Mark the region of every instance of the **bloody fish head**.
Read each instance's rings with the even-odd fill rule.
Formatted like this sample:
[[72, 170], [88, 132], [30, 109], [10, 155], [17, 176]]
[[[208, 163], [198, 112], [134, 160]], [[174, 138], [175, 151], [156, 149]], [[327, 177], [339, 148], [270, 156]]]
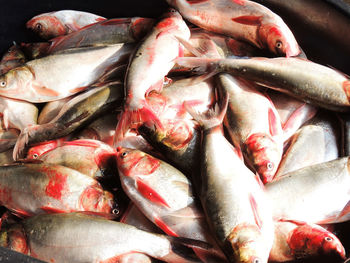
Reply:
[[299, 46], [296, 41], [292, 33], [288, 27], [284, 26], [283, 22], [281, 26], [274, 24], [266, 24], [262, 25], [259, 29], [259, 37], [261, 42], [265, 43], [270, 51], [280, 56], [285, 56], [287, 57], [296, 56], [300, 54]]
[[289, 236], [288, 243], [292, 253], [299, 257], [320, 255], [337, 256], [345, 260], [345, 250], [339, 239], [333, 234], [325, 229], [315, 225], [304, 224], [293, 230], [293, 231]]
[[258, 226], [250, 224], [243, 223], [238, 225], [234, 228], [230, 234], [227, 239], [230, 243], [233, 249], [235, 261], [233, 262], [248, 263], [258, 263], [267, 262], [269, 253], [267, 248], [262, 234]]
[[270, 135], [262, 133], [257, 133], [250, 136], [245, 142], [243, 149], [244, 153], [248, 159], [248, 160], [259, 174], [264, 184], [271, 182], [275, 174], [281, 159], [282, 153], [281, 149], [278, 147], [276, 142], [272, 139]]
[[101, 213], [112, 214], [110, 213], [117, 214], [119, 213], [119, 208], [117, 203], [113, 196], [110, 192], [104, 191], [103, 191], [101, 187], [97, 184], [89, 187], [85, 189], [85, 190], [80, 197], [80, 209], [83, 211], [88, 211]]
[[163, 127], [165, 129], [158, 129], [153, 125], [148, 125], [148, 122], [144, 125], [140, 126], [139, 130], [141, 134], [145, 134], [147, 138], [151, 137], [158, 143], [162, 143], [167, 147], [173, 150], [177, 150], [181, 149], [186, 148], [191, 141], [193, 136], [193, 128], [189, 127], [189, 122], [183, 120], [177, 119], [178, 120], [171, 119], [167, 119], [162, 121]]
[[153, 173], [160, 165], [160, 161], [157, 159], [141, 151], [137, 150], [119, 147], [117, 149], [117, 159], [118, 169], [120, 173], [125, 176], [130, 176], [145, 175]]
[[68, 33], [67, 30], [57, 17], [50, 16], [38, 16], [40, 17], [35, 17], [28, 21], [26, 25], [26, 27], [32, 30], [41, 37], [45, 39], [48, 39], [53, 38], [57, 36], [64, 35]]

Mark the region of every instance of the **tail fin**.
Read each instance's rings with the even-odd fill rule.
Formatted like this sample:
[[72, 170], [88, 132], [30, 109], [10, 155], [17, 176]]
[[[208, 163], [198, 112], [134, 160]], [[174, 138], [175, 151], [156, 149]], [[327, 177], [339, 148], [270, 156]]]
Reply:
[[228, 104], [228, 98], [229, 100], [228, 93], [224, 92], [221, 97], [220, 100], [220, 106], [219, 103], [215, 104], [215, 108], [210, 110], [203, 114], [199, 114], [192, 109], [185, 101], [184, 105], [189, 114], [202, 126], [204, 130], [210, 129], [221, 125], [225, 116]]
[[115, 145], [124, 138], [125, 134], [132, 128], [137, 128], [144, 123], [150, 121], [158, 128], [156, 129], [163, 129], [162, 123], [159, 119], [146, 103], [147, 102], [143, 101], [142, 102], [139, 108], [135, 110], [125, 109], [124, 110], [121, 115], [118, 123], [116, 129], [114, 140], [114, 145]]
[[194, 253], [192, 249], [196, 249], [196, 248], [204, 250], [209, 250], [213, 248], [211, 245], [205, 242], [197, 240], [185, 238], [167, 236], [166, 238], [168, 239], [171, 245], [171, 247], [169, 253], [161, 258], [160, 259], [165, 261], [168, 262], [182, 262], [186, 263], [197, 262], [202, 262]]

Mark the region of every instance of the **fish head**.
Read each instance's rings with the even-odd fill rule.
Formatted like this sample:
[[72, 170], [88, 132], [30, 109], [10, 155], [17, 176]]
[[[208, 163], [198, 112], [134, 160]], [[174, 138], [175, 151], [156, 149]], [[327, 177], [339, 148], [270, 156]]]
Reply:
[[44, 154], [54, 149], [60, 145], [59, 141], [57, 140], [54, 140], [50, 141], [46, 141], [33, 146], [28, 150], [27, 154], [26, 159], [37, 159]]
[[10, 249], [24, 254], [28, 254], [29, 250], [29, 245], [28, 247], [27, 239], [22, 226], [19, 224], [9, 224], [11, 225], [7, 225], [4, 227], [0, 227], [2, 228], [0, 234], [0, 246], [10, 248]]
[[0, 94], [4, 96], [9, 97], [15, 98], [20, 97], [20, 93], [25, 91], [29, 86], [33, 78], [33, 74], [32, 73], [27, 67], [23, 66], [24, 67], [18, 67], [9, 71], [5, 74], [1, 76], [0, 77]]
[[33, 18], [26, 23], [26, 27], [32, 30], [41, 37], [45, 39], [48, 39], [67, 34], [67, 28], [63, 25], [59, 19], [53, 16], [44, 15], [42, 16], [38, 16]]
[[124, 148], [119, 146], [117, 149], [117, 161], [118, 169], [120, 176], [131, 176], [146, 175], [151, 174], [158, 168], [160, 164], [159, 160], [141, 151], [134, 149]]
[[268, 261], [269, 250], [262, 234], [258, 226], [256, 225], [245, 223], [241, 223], [234, 228], [230, 234], [227, 239], [231, 245], [234, 253], [235, 262], [246, 263], [263, 263]]
[[155, 125], [151, 125], [147, 123], [139, 127], [140, 133], [144, 135], [148, 139], [158, 144], [160, 143], [169, 148], [176, 151], [176, 150], [185, 149], [189, 144], [192, 140], [194, 131], [194, 125], [192, 121], [188, 121], [179, 119], [166, 119], [162, 121], [163, 129], [158, 129]]
[[339, 239], [333, 234], [327, 230], [319, 226], [306, 223], [294, 229], [289, 235], [288, 244], [293, 254], [294, 254], [298, 257], [313, 256], [323, 255], [328, 256], [336, 256], [345, 259], [345, 250]]
[[80, 196], [80, 207], [81, 211], [88, 211], [109, 214], [119, 214], [119, 207], [117, 202], [112, 193], [103, 190], [101, 186], [97, 184], [86, 188]]
[[276, 24], [274, 23], [264, 24], [260, 27], [259, 32], [259, 36], [261, 41], [267, 44], [268, 49], [273, 53], [277, 55], [282, 56], [290, 57], [299, 55], [301, 51], [297, 42], [294, 36], [288, 27], [287, 27], [282, 20], [282, 23]]
[[132, 18], [130, 27], [131, 29], [132, 34], [135, 39], [142, 39], [152, 28], [154, 24], [154, 19], [149, 18], [135, 17], [137, 18]]
[[23, 59], [21, 60], [25, 61], [25, 56], [23, 52], [20, 47], [16, 44], [12, 46], [8, 49], [8, 50], [3, 56], [1, 61], [18, 60]]
[[269, 134], [261, 133], [255, 133], [250, 136], [245, 142], [244, 147], [242, 147], [243, 151], [249, 162], [254, 168], [260, 176], [264, 184], [271, 182], [276, 172], [282, 156], [282, 150]]

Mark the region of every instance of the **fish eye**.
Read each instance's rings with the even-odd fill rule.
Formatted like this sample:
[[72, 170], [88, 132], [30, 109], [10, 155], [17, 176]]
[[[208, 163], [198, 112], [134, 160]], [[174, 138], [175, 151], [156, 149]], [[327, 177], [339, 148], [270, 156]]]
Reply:
[[260, 263], [260, 259], [258, 258], [254, 258], [256, 259], [253, 259], [252, 263]]
[[327, 242], [331, 242], [333, 239], [332, 238], [327, 236], [326, 238], [325, 236], [325, 239]]
[[127, 152], [123, 152], [121, 155], [122, 158], [125, 158], [127, 156]]
[[270, 162], [268, 162], [266, 166], [267, 168], [267, 170], [271, 171], [273, 168], [273, 164]]
[[39, 31], [41, 31], [43, 26], [42, 25], [41, 23], [37, 23], [35, 26], [35, 29]]
[[0, 81], [0, 87], [5, 87], [7, 84], [5, 80], [1, 80], [3, 81]]
[[277, 42], [276, 40], [275, 48], [279, 50], [283, 48], [283, 43], [282, 42], [278, 40]]
[[40, 156], [36, 153], [34, 153], [33, 156], [34, 159], [38, 158]]
[[112, 214], [117, 215], [120, 213], [119, 209], [118, 208], [114, 208], [112, 211]]

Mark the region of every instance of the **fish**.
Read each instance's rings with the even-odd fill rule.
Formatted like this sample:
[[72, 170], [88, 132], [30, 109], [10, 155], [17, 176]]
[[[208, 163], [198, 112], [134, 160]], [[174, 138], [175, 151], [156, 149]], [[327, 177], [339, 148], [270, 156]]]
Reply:
[[238, 153], [223, 135], [222, 123], [228, 103], [228, 94], [224, 93], [216, 106], [204, 115], [200, 115], [188, 108], [192, 116], [200, 123], [202, 130], [201, 161], [201, 185], [195, 188], [200, 189], [198, 195], [205, 213], [211, 231], [230, 262], [267, 262], [270, 250], [272, 246], [274, 233], [272, 217], [269, 201], [264, 191], [260, 178], [248, 169], [240, 158]]
[[28, 59], [28, 60], [32, 60], [44, 57], [45, 56], [49, 55], [48, 51], [51, 45], [49, 42], [43, 42], [27, 43], [23, 43], [23, 42], [20, 44], [23, 51]]
[[[23, 221], [18, 224], [10, 225], [5, 229], [1, 229], [1, 246], [27, 254], [48, 262], [53, 261], [58, 263], [63, 262], [90, 262], [94, 263], [101, 262], [124, 262], [123, 259], [128, 258], [130, 253], [141, 253], [161, 260], [167, 262], [177, 262], [181, 263], [200, 262], [189, 251], [189, 247], [195, 246], [202, 247], [209, 246], [203, 242], [181, 238], [176, 238], [158, 234], [155, 234], [140, 230], [133, 226], [84, 213], [65, 213], [63, 214], [52, 214], [40, 215], [32, 217]], [[9, 239], [5, 239], [6, 235]]]
[[113, 143], [115, 131], [115, 128], [118, 122], [118, 118], [117, 117], [118, 113], [116, 112], [110, 112], [112, 113], [107, 113], [104, 115], [98, 118], [77, 134], [76, 137], [78, 139], [93, 139], [101, 141], [107, 144], [112, 147], [113, 147]]
[[[4, 129], [0, 128], [0, 153], [6, 152], [7, 151], [13, 148], [17, 140], [19, 135], [19, 131], [16, 129]], [[12, 157], [11, 158], [12, 160]]]
[[0, 113], [2, 118], [2, 124], [4, 129], [16, 129], [22, 132], [26, 128], [37, 124], [38, 114], [39, 111], [37, 106], [32, 103], [4, 97], [0, 97]]
[[71, 139], [69, 137], [71, 136], [67, 136], [65, 137], [59, 138], [55, 140], [52, 140], [40, 142], [32, 146], [28, 149], [27, 154], [25, 159], [38, 159], [42, 155], [49, 151], [50, 151], [62, 145], [64, 141]]
[[311, 119], [317, 114], [318, 108], [311, 105], [300, 100], [298, 100], [286, 94], [270, 89], [266, 90], [266, 96], [271, 100], [277, 111], [280, 117], [284, 135], [284, 143], [306, 122]]
[[164, 156], [169, 162], [171, 164], [184, 173], [188, 178], [198, 178], [194, 175], [199, 171], [199, 159], [201, 138], [199, 126], [191, 120], [177, 119], [179, 120], [166, 119], [162, 121], [163, 129], [159, 129], [151, 123], [142, 124], [138, 129], [139, 134], [144, 138]]
[[276, 222], [275, 223], [275, 241], [270, 253], [269, 260], [276, 262], [284, 262], [294, 260], [299, 260], [320, 256], [318, 257], [331, 256], [335, 259], [337, 258], [345, 260], [345, 250], [339, 239], [333, 234], [319, 225], [306, 223], [306, 222], [294, 220], [281, 220]]
[[59, 10], [61, 11], [56, 11], [45, 13], [35, 16], [29, 20], [26, 24], [27, 28], [32, 30], [42, 38], [45, 39], [49, 39], [76, 31], [83, 27], [107, 19], [101, 16], [86, 12], [73, 10]]
[[14, 45], [10, 47], [6, 53], [5, 53], [1, 59], [0, 64], [0, 75], [2, 75], [6, 73], [10, 70], [19, 66], [23, 65], [27, 60], [27, 59], [20, 46], [15, 43], [14, 44]]
[[100, 46], [122, 43], [132, 43], [141, 40], [151, 29], [156, 20], [151, 18], [135, 17], [129, 18], [117, 18], [104, 20], [85, 27], [79, 30], [63, 36], [60, 36], [50, 40], [50, 46], [46, 53], [51, 54], [64, 50], [77, 47]]
[[127, 209], [120, 219], [119, 221], [123, 223], [137, 227], [139, 229], [149, 232], [156, 233], [160, 234], [164, 232], [159, 228], [146, 217], [137, 207], [134, 203], [130, 202]]
[[62, 99], [49, 102], [46, 103], [41, 110], [39, 115], [38, 118], [38, 124], [42, 124], [50, 122], [51, 120], [55, 118], [64, 105], [70, 101], [74, 96], [74, 95], [67, 97]]
[[[216, 58], [241, 57], [254, 57], [261, 53], [259, 49], [253, 46], [246, 42], [237, 40], [237, 39], [205, 30], [200, 28], [191, 28], [191, 37], [189, 43], [196, 49], [200, 52], [199, 55], [202, 56]], [[188, 50], [185, 50], [185, 57], [194, 55], [187, 54]]]
[[262, 49], [267, 49], [277, 55], [290, 57], [297, 56], [300, 52], [299, 46], [292, 32], [280, 17], [264, 6], [249, 0], [202, 0], [198, 1], [186, 0], [166, 0], [169, 4], [178, 10], [185, 19], [194, 24], [209, 31], [227, 35], [236, 39], [245, 41]]
[[104, 191], [99, 183], [90, 177], [70, 168], [59, 165], [46, 164], [40, 161], [33, 163], [16, 163], [4, 166], [0, 166], [0, 187], [1, 191], [0, 200], [1, 204], [6, 207], [14, 213], [22, 217], [27, 217], [44, 213], [58, 213], [78, 211], [88, 211], [100, 213], [111, 214], [117, 209], [116, 202], [113, 196], [110, 192]]
[[333, 69], [303, 58], [285, 58], [281, 57], [275, 58], [268, 58], [258, 57], [247, 59], [220, 59], [185, 57], [187, 58], [178, 58], [176, 63], [193, 71], [198, 74], [209, 72], [226, 72], [257, 83], [266, 87], [274, 89], [316, 106], [334, 111], [348, 111], [350, 106], [349, 97], [349, 86], [350, 80], [345, 74]]
[[[215, 245], [213, 238], [207, 232], [207, 225], [203, 215], [197, 206], [192, 190], [191, 184], [187, 177], [178, 170], [172, 166], [161, 160], [138, 150], [119, 147], [117, 149], [117, 161], [119, 174], [122, 186], [125, 192], [134, 204], [142, 211], [144, 215], [167, 234], [173, 236], [179, 236], [204, 241], [210, 244]], [[194, 251], [199, 258], [205, 262], [225, 262], [225, 257], [218, 248], [214, 251], [204, 251], [196, 249]]]
[[[24, 66], [13, 69], [0, 77], [0, 95], [11, 98], [36, 103], [53, 101], [64, 98], [85, 90], [96, 82], [109, 68], [125, 59], [130, 54], [132, 47], [128, 44], [118, 44], [105, 47], [97, 47], [73, 49], [59, 54], [48, 56], [42, 58], [29, 61]], [[75, 66], [77, 62], [80, 66]]]
[[[271, 202], [274, 221], [282, 219], [304, 221], [308, 223], [325, 224], [343, 222], [349, 220], [349, 202], [350, 198], [349, 193], [350, 180], [349, 171], [349, 157], [344, 157], [330, 161], [305, 167], [285, 174], [277, 180], [275, 180], [265, 185], [266, 193]], [[332, 196], [331, 200], [328, 196]]]
[[296, 132], [288, 143], [288, 147], [285, 152], [273, 180], [276, 180], [280, 177], [289, 172], [297, 170], [304, 167], [337, 159], [340, 157], [340, 149], [338, 141], [340, 140], [339, 127], [338, 123], [334, 121], [334, 117], [333, 116], [322, 111], [320, 111], [314, 118], [309, 121]]
[[225, 73], [217, 75], [219, 85], [221, 90], [228, 93], [229, 99], [228, 106], [224, 120], [224, 124], [230, 136], [231, 140], [238, 151], [243, 153], [245, 161], [260, 175], [261, 179], [264, 184], [270, 182], [274, 176], [280, 163], [283, 151], [283, 133], [280, 119], [278, 114], [271, 101], [262, 94], [253, 83], [237, 78]]
[[96, 180], [102, 180], [107, 178], [115, 180], [116, 175], [115, 150], [109, 146], [97, 140], [85, 139], [79, 139], [81, 140], [63, 141], [61, 145], [40, 155], [37, 159], [49, 164], [56, 164], [71, 168], [80, 172]]
[[72, 132], [110, 110], [114, 110], [120, 106], [124, 97], [123, 92], [123, 85], [119, 82], [112, 82], [96, 86], [90, 90], [77, 96], [66, 104], [64, 106], [55, 118], [48, 123], [37, 125], [33, 125], [24, 129], [21, 133], [16, 143], [13, 154], [15, 160], [26, 155], [27, 147], [42, 142], [57, 139], [68, 135]]
[[140, 44], [131, 58], [127, 71], [124, 84], [126, 97], [124, 105], [124, 110], [116, 128], [116, 141], [121, 140], [125, 134], [132, 126], [152, 119], [156, 121], [157, 125], [161, 127], [158, 118], [149, 108], [145, 100], [145, 96], [153, 90], [161, 90], [165, 76], [175, 64], [174, 60], [183, 54], [183, 48], [178, 39], [188, 40], [190, 37], [190, 31], [179, 13], [172, 9], [165, 13], [161, 19], [153, 28]]

